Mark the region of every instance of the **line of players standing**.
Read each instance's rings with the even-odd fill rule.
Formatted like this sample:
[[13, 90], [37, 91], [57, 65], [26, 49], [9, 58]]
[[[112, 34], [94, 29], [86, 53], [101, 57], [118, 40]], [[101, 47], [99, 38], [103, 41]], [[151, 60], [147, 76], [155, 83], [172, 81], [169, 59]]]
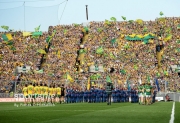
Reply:
[[[107, 102], [107, 97], [108, 97], [107, 93], [105, 89], [95, 88], [93, 88], [89, 90], [81, 91], [74, 89], [67, 88], [66, 91], [66, 103], [73, 103], [84, 102], [82, 101], [87, 102], [94, 103]], [[121, 102], [127, 102], [131, 101], [133, 103], [138, 103], [138, 94], [136, 89], [127, 90], [126, 88], [120, 88], [122, 89], [116, 88], [118, 89], [113, 89], [112, 91], [112, 95], [113, 101], [114, 103]], [[130, 99], [132, 100], [129, 100]]]

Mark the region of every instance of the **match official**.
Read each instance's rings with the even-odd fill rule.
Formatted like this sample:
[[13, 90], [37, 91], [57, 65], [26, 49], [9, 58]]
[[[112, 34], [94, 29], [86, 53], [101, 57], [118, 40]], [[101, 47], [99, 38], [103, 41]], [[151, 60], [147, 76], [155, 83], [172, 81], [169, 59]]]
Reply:
[[107, 82], [106, 91], [108, 97], [107, 100], [107, 105], [111, 105], [111, 98], [113, 87], [113, 86], [112, 82]]

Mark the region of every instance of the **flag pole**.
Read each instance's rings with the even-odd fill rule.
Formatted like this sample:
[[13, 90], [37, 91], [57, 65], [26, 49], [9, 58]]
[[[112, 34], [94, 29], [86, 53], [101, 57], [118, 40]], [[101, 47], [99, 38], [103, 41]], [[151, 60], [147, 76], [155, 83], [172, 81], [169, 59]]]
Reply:
[[24, 33], [25, 31], [25, 0], [24, 2]]
[[88, 27], [88, 5], [84, 5], [86, 6], [86, 13], [87, 25]]

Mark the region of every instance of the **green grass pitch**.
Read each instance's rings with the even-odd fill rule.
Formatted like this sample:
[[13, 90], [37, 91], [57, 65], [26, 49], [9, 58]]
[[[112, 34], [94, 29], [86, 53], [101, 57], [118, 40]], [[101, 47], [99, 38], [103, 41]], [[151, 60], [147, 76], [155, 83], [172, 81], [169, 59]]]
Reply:
[[[169, 123], [170, 118], [173, 104], [172, 102], [158, 102], [154, 104], [149, 106], [145, 106], [137, 104], [127, 103], [116, 103], [109, 106], [105, 103], [84, 103], [62, 104], [57, 104], [54, 106], [42, 107], [41, 105], [40, 107], [36, 106], [30, 107], [32, 106], [22, 106], [16, 107], [15, 108], [14, 103], [0, 103], [0, 123]], [[180, 103], [176, 101], [175, 106], [175, 123], [180, 123]]]

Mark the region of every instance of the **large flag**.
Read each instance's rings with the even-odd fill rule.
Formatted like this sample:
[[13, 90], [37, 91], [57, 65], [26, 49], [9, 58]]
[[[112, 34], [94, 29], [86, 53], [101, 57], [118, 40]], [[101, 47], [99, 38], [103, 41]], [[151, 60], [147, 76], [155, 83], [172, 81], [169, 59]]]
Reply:
[[23, 32], [23, 35], [24, 37], [32, 35], [32, 33], [30, 32]]
[[42, 31], [38, 32], [33, 32], [32, 35], [34, 36], [38, 36], [42, 35]]
[[1, 28], [3, 28], [5, 30], [9, 30], [9, 26], [3, 26], [5, 25], [1, 26]]
[[4, 41], [8, 41], [13, 39], [11, 34], [3, 34], [2, 37]]
[[158, 80], [159, 79], [155, 78], [155, 83], [158, 90], [159, 92], [160, 88], [159, 85]]

